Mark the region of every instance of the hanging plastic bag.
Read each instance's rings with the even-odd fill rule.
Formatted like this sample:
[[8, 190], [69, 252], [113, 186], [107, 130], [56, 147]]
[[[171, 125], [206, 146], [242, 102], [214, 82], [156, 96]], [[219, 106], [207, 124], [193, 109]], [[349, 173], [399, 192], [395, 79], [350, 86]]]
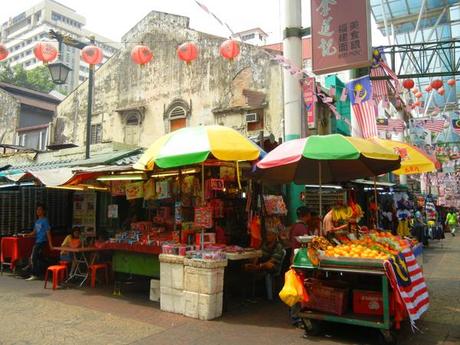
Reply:
[[305, 303], [309, 301], [309, 297], [303, 281], [303, 275], [298, 274], [296, 271], [291, 268], [294, 272], [295, 276], [296, 279], [295, 284], [299, 298], [299, 302]]
[[302, 300], [303, 298], [302, 294], [299, 294], [299, 282], [298, 278], [294, 269], [289, 269], [285, 274], [285, 282], [283, 287], [279, 294], [280, 299], [287, 305], [291, 307]]

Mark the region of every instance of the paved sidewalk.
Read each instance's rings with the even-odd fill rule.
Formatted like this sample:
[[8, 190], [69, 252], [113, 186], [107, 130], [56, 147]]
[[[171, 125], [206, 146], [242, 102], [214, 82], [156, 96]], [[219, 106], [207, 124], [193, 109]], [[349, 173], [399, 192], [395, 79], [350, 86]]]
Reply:
[[[262, 345], [279, 344], [288, 345], [325, 344], [344, 344], [377, 345], [376, 330], [332, 324], [327, 327], [322, 336], [303, 339], [301, 331], [290, 326], [286, 307], [281, 303], [264, 303], [234, 306], [220, 320], [204, 322], [160, 311], [158, 303], [147, 301], [144, 295], [124, 297], [113, 297], [108, 290], [84, 288], [80, 289], [44, 290], [42, 281], [27, 282], [7, 274], [0, 278], [0, 345], [80, 344], [91, 345], [105, 344], [206, 345]], [[405, 323], [400, 337], [402, 345], [447, 345], [460, 344], [460, 237], [452, 238], [448, 235], [443, 244], [433, 242], [424, 254], [424, 269], [430, 290], [431, 306], [429, 312], [416, 324], [423, 333], [412, 333], [409, 326]]]

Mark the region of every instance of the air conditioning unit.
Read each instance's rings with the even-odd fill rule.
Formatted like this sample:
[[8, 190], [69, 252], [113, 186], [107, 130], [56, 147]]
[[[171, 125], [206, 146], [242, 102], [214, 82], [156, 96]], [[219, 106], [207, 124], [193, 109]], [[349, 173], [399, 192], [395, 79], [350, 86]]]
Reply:
[[249, 113], [245, 115], [245, 122], [248, 123], [252, 123], [259, 122], [259, 118], [257, 113]]

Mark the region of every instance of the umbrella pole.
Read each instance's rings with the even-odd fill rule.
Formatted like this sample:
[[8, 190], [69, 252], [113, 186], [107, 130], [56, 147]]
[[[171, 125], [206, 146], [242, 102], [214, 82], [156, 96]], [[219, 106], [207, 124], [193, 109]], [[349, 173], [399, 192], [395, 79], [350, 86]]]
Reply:
[[[204, 162], [202, 163], [201, 172], [202, 184], [201, 197], [202, 207], [204, 207], [205, 203], [205, 170], [204, 172], [205, 167]], [[204, 249], [204, 227], [202, 227], [201, 232], [201, 241], [200, 239], [201, 251], [205, 250]]]
[[374, 176], [374, 200], [376, 208], [375, 211], [375, 226], [377, 229], [378, 225], [378, 212], [377, 195], [377, 191], [376, 176]]
[[320, 225], [320, 232], [322, 235], [323, 231], [323, 225], [322, 218], [323, 214], [322, 209], [322, 171], [321, 161], [318, 161], [319, 169], [318, 168], [319, 174], [319, 216], [321, 220]]

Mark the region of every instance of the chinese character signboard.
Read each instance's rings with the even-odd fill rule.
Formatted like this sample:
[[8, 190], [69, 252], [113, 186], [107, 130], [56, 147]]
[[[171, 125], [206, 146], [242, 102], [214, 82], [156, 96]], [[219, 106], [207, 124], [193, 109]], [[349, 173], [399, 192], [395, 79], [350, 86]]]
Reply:
[[369, 9], [368, 0], [311, 0], [312, 34], [313, 70], [314, 74], [321, 74], [330, 73], [343, 70], [367, 66], [371, 65], [371, 43]]
[[304, 108], [305, 112], [304, 113], [306, 117], [308, 129], [312, 129], [316, 127], [315, 108], [316, 97], [315, 94], [315, 78], [308, 77], [304, 80], [302, 85], [302, 89], [304, 104]]

